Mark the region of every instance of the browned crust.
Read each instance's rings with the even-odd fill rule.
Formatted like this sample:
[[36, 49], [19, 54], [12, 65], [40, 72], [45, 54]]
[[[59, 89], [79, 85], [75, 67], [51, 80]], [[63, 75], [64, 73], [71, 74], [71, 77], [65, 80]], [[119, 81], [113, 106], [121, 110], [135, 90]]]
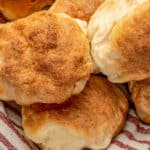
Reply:
[[132, 98], [134, 102], [137, 112], [141, 120], [142, 120], [146, 123], [150, 124], [150, 78], [145, 80], [139, 81], [132, 81], [130, 84], [130, 89], [132, 96]]
[[52, 4], [54, 0], [0, 0], [0, 10], [5, 16], [6, 17], [11, 20], [17, 19], [21, 17], [24, 17], [38, 10], [39, 10], [48, 5], [51, 5]]
[[73, 17], [81, 19], [87, 21], [89, 20], [91, 16], [95, 11], [98, 7], [104, 0], [56, 0], [56, 1], [52, 7], [53, 8], [50, 8], [52, 12], [59, 13], [64, 13], [68, 14]]
[[124, 125], [125, 121], [125, 117], [128, 109], [128, 104], [127, 100], [121, 91], [116, 87], [104, 78], [97, 76], [91, 76], [83, 92], [76, 96], [71, 97], [66, 103], [58, 105], [50, 105], [36, 104], [29, 106], [23, 107], [22, 116], [23, 114], [23, 124], [25, 131], [28, 130], [28, 136], [35, 134], [46, 124], [53, 122], [61, 123], [61, 125], [71, 127], [83, 132], [86, 135], [91, 136], [95, 136], [103, 133], [107, 133], [113, 136], [117, 135], [120, 131]]
[[[150, 0], [147, 0], [146, 2], [140, 5], [126, 16], [121, 19], [117, 24], [113, 30], [111, 36], [113, 43], [115, 47], [114, 49], [118, 50], [121, 52], [122, 58], [118, 64], [119, 64], [121, 69], [122, 69], [122, 74], [121, 78], [125, 78], [128, 77], [132, 80], [139, 80], [144, 79], [150, 76]], [[131, 76], [130, 78], [129, 75]]]
[[0, 69], [0, 80], [6, 84], [14, 89], [15, 93], [15, 99], [17, 103], [22, 104], [30, 104], [35, 102], [50, 103], [60, 103], [64, 101], [72, 95], [76, 82], [83, 79], [88, 78], [92, 70], [92, 64], [89, 53], [89, 43], [87, 39], [77, 24], [69, 17], [56, 14], [52, 14], [47, 11], [41, 11], [34, 14], [24, 19], [21, 19], [12, 23], [8, 23], [5, 25], [0, 25], [0, 52], [3, 57], [3, 63]]

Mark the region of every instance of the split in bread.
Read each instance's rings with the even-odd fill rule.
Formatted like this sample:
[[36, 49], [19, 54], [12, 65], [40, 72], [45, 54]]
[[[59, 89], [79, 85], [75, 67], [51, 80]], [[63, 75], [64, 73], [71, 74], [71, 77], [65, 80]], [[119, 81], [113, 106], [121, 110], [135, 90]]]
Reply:
[[0, 13], [0, 23], [5, 23], [9, 21], [3, 16], [4, 15]]

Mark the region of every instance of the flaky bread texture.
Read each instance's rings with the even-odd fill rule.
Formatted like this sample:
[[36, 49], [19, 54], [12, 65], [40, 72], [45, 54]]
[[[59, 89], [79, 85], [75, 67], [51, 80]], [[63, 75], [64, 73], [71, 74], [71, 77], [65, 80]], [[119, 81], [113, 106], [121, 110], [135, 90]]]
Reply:
[[0, 11], [7, 19], [12, 20], [27, 16], [28, 15], [43, 8], [44, 7], [52, 4], [54, 0], [0, 0]]
[[140, 0], [142, 1], [134, 0], [117, 0], [119, 1], [113, 0], [109, 0], [104, 2], [92, 17], [89, 24], [88, 31], [88, 35], [91, 41], [92, 53], [93, 58], [97, 67], [103, 73], [113, 82], [126, 82], [132, 80], [139, 80], [144, 79], [150, 76], [150, 20], [150, 0]]
[[89, 20], [91, 16], [95, 11], [98, 7], [104, 0], [56, 0], [52, 7], [51, 6], [50, 11], [54, 12], [55, 13], [65, 13], [75, 18], [81, 19], [82, 20], [87, 21]]
[[44, 150], [59, 150], [63, 149], [68, 150], [79, 150], [86, 147], [96, 150], [103, 149], [107, 147], [110, 143], [112, 138], [117, 135], [124, 126], [126, 114], [128, 109], [128, 103], [126, 98], [122, 92], [114, 85], [104, 78], [99, 76], [91, 76], [87, 83], [85, 88], [79, 95], [73, 96], [66, 102], [62, 104], [57, 105], [39, 104], [35, 104], [28, 106], [23, 107], [22, 112], [23, 121], [23, 125], [24, 131], [26, 136], [36, 143], [41, 144]]
[[134, 81], [130, 82], [129, 86], [133, 101], [135, 105], [137, 113], [141, 120], [146, 123], [150, 124], [150, 78], [148, 79], [147, 79], [140, 81]]
[[63, 102], [71, 96], [71, 95], [80, 93], [84, 87], [87, 80], [89, 76], [92, 71], [92, 64], [89, 52], [89, 44], [88, 40], [85, 35], [75, 21], [70, 17], [66, 15], [58, 14], [53, 14], [47, 11], [41, 11], [34, 14], [24, 19], [20, 19], [14, 22], [5, 24], [6, 25], [0, 25], [0, 88], [2, 89], [0, 94], [0, 98], [4, 100], [15, 100], [19, 104], [26, 105], [39, 102], [42, 103], [59, 103]]

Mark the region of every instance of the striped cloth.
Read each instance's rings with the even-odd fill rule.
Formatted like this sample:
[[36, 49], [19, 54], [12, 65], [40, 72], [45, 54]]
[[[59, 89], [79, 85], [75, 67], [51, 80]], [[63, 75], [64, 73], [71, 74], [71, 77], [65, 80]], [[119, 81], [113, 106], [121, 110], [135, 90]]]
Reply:
[[[21, 124], [21, 116], [20, 111], [17, 107], [10, 104], [0, 102], [0, 150], [39, 150], [39, 148], [24, 136]], [[133, 109], [131, 109], [128, 114], [127, 121], [125, 126], [123, 130], [120, 134], [120, 135], [115, 138], [107, 149], [108, 150], [150, 150], [150, 126], [146, 125], [139, 121]]]
[[25, 138], [21, 124], [21, 114], [19, 109], [11, 104], [4, 103], [0, 102], [0, 150], [38, 150], [38, 147], [30, 141], [29, 140]]

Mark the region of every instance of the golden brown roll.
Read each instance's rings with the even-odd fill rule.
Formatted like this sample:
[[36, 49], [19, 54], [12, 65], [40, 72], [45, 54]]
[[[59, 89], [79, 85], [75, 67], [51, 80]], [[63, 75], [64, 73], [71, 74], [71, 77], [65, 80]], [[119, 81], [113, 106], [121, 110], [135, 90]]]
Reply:
[[23, 107], [22, 113], [23, 121], [23, 126], [26, 136], [36, 143], [40, 144], [43, 150], [62, 150], [60, 149], [69, 150], [80, 150], [85, 147], [91, 148], [93, 150], [97, 150], [106, 148], [110, 143], [112, 138], [118, 134], [123, 127], [125, 122], [126, 115], [128, 108], [128, 104], [127, 100], [122, 92], [114, 85], [104, 78], [99, 76], [91, 76], [87, 83], [85, 89], [78, 95], [72, 96], [69, 100], [63, 104], [56, 105], [40, 104], [35, 104], [28, 106]]
[[48, 5], [51, 5], [52, 4], [54, 0], [0, 0], [0, 10], [3, 15], [10, 20], [18, 19], [18, 18], [27, 16], [28, 15], [34, 12], [35, 11], [37, 11]]
[[147, 79], [140, 81], [133, 81], [129, 84], [132, 97], [134, 103], [136, 108], [137, 113], [141, 120], [145, 122], [146, 123], [150, 124], [150, 78], [148, 79]]
[[57, 13], [64, 13], [68, 14], [73, 17], [76, 18], [87, 21], [89, 20], [91, 16], [95, 11], [98, 7], [104, 0], [56, 0], [54, 4], [50, 10], [51, 11]]
[[89, 44], [88, 40], [80, 28], [74, 20], [70, 17], [64, 14], [53, 14], [47, 11], [42, 11], [33, 14], [26, 18], [18, 20], [14, 22], [0, 25], [0, 98], [4, 100], [15, 100], [18, 104], [25, 105], [34, 103], [38, 102], [45, 103], [59, 103], [63, 102], [67, 99], [72, 95], [80, 93], [84, 87], [87, 80], [89, 76], [92, 71], [92, 64], [89, 52]]
[[95, 13], [91, 18], [88, 28], [88, 35], [91, 41], [92, 56], [98, 69], [103, 73], [108, 76], [109, 80], [113, 82], [125, 82], [133, 80], [141, 80], [149, 77], [150, 75], [150, 16], [150, 0], [107, 0], [99, 7]]

